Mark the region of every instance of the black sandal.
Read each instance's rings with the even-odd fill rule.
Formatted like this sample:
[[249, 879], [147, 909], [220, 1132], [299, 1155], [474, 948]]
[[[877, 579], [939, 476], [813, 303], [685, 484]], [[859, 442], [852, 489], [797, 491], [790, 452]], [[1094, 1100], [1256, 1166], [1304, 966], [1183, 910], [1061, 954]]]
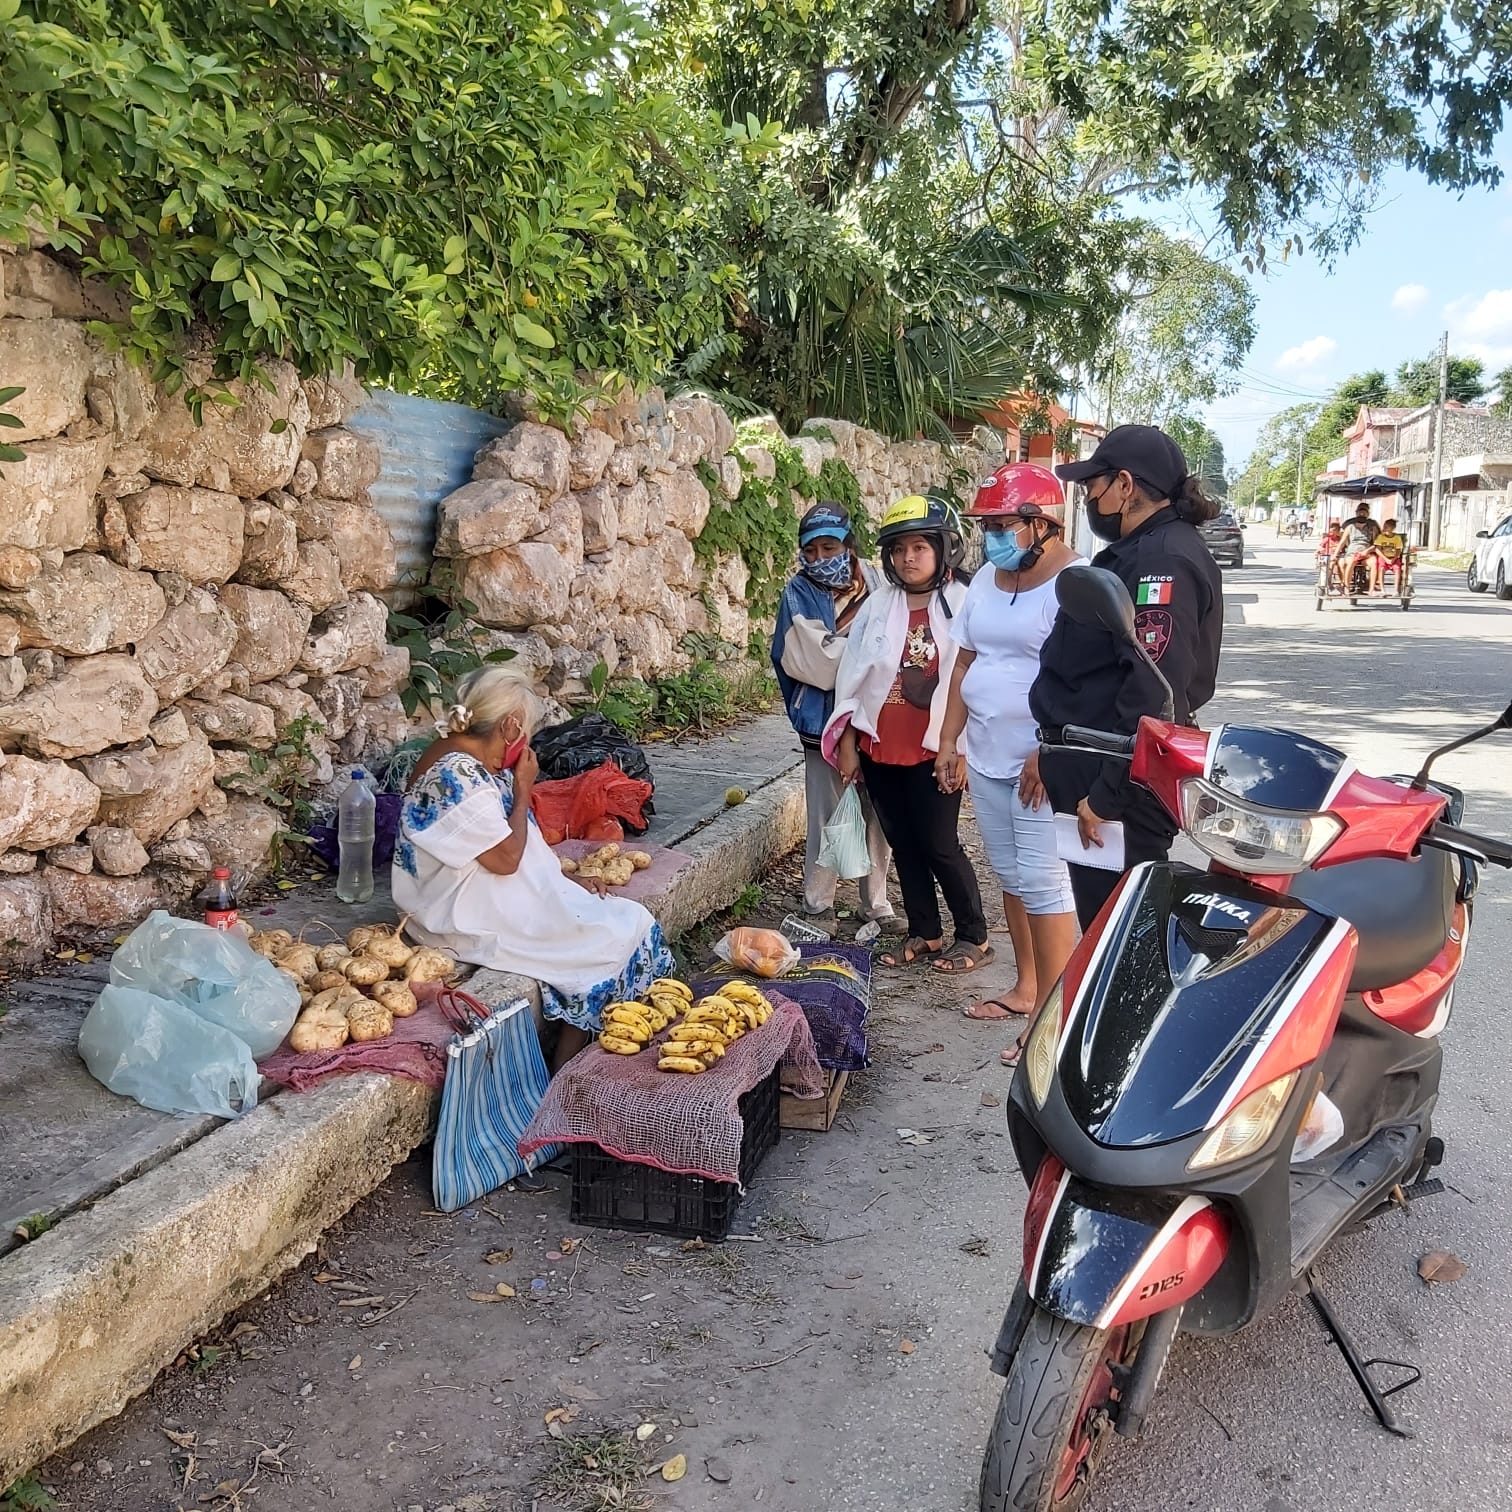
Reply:
[[967, 975], [992, 963], [995, 958], [995, 950], [989, 941], [978, 945], [956, 941], [950, 956], [939, 953], [943, 958], [933, 961], [933, 969], [944, 975]]
[[896, 956], [888, 952], [879, 957], [880, 964], [890, 970], [904, 970], [925, 962], [932, 962], [944, 955], [944, 945], [932, 946], [922, 938], [909, 936]]

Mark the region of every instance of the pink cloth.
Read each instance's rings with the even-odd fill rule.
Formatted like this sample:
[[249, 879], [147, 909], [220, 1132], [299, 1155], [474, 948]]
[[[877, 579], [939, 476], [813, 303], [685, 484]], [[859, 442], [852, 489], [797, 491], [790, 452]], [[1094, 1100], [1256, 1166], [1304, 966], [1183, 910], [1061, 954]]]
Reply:
[[743, 1129], [738, 1098], [760, 1084], [781, 1062], [784, 1083], [801, 1096], [820, 1096], [825, 1086], [807, 1021], [796, 1003], [762, 986], [775, 1011], [766, 1024], [738, 1039], [708, 1072], [690, 1075], [658, 1071], [654, 1047], [633, 1056], [616, 1056], [594, 1045], [577, 1055], [554, 1078], [517, 1148], [523, 1156], [552, 1143], [592, 1142], [619, 1159], [650, 1165], [669, 1172], [738, 1183]]
[[[642, 850], [652, 858], [650, 866], [643, 871], [637, 871], [626, 885], [609, 889], [609, 896], [622, 896], [644, 904], [661, 896], [674, 877], [692, 862], [693, 858], [677, 850], [644, 843], [628, 837], [621, 845], [622, 852]], [[556, 843], [552, 848], [557, 856], [578, 860], [600, 849], [604, 842], [570, 839]]]
[[258, 1066], [264, 1077], [296, 1091], [304, 1091], [333, 1075], [364, 1071], [375, 1071], [415, 1081], [438, 1090], [444, 1085], [446, 1070], [446, 1048], [455, 1030], [438, 1005], [439, 983], [426, 983], [414, 988], [420, 1006], [414, 1016], [395, 1018], [392, 1034], [376, 1041], [349, 1042], [337, 1050], [297, 1053], [285, 1042]]

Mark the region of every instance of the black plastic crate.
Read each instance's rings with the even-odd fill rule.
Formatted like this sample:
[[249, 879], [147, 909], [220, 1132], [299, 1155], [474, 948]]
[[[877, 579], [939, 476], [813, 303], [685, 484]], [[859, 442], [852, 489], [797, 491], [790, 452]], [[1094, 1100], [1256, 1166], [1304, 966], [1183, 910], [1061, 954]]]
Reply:
[[656, 1232], [717, 1242], [727, 1237], [743, 1188], [748, 1186], [767, 1154], [777, 1145], [780, 1135], [780, 1068], [774, 1068], [770, 1075], [738, 1100], [743, 1126], [739, 1184], [665, 1172], [656, 1167], [617, 1159], [594, 1143], [573, 1143], [571, 1220], [582, 1225]]

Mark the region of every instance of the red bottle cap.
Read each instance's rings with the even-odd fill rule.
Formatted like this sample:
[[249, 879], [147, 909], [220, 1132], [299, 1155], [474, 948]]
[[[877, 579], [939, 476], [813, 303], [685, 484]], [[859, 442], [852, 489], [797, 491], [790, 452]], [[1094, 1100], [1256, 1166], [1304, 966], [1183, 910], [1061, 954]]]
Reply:
[[230, 879], [230, 872], [229, 868], [223, 867], [216, 867], [213, 872], [214, 879], [219, 880]]

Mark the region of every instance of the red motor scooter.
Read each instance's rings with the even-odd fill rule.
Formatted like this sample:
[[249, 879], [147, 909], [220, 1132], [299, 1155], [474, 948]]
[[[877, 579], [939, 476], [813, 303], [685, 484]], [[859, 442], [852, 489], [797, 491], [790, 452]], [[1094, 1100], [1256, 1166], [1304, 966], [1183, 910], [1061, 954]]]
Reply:
[[[1176, 1332], [1231, 1334], [1267, 1314], [1292, 1290], [1307, 1295], [1384, 1428], [1400, 1433], [1385, 1398], [1418, 1378], [1402, 1362], [1363, 1360], [1313, 1279], [1312, 1268], [1331, 1241], [1386, 1206], [1443, 1190], [1428, 1174], [1444, 1154], [1431, 1132], [1445, 1026], [1468, 938], [1478, 863], [1512, 866], [1512, 845], [1461, 830], [1462, 796], [1428, 781], [1432, 762], [1449, 751], [1512, 726], [1512, 706], [1496, 722], [1432, 753], [1414, 780], [1367, 777], [1341, 752], [1299, 734], [1231, 724], [1207, 733], [1145, 718], [1134, 736], [1067, 727], [1058, 737], [1065, 746], [1132, 760], [1132, 772], [1212, 860], [1207, 871], [1172, 862], [1134, 867], [1087, 931], [1030, 1034], [1009, 1094], [1008, 1129], [1030, 1190], [1024, 1218], [1023, 1271], [990, 1358], [1005, 1383], [981, 1470], [981, 1512], [1068, 1512], [1081, 1504], [1111, 1435], [1139, 1432]], [[1062, 611], [1125, 638], [1139, 655], [1132, 605], [1120, 580], [1099, 568], [1072, 567], [1056, 580]], [[1396, 1382], [1378, 1385], [1373, 1368], [1398, 1370]]]

